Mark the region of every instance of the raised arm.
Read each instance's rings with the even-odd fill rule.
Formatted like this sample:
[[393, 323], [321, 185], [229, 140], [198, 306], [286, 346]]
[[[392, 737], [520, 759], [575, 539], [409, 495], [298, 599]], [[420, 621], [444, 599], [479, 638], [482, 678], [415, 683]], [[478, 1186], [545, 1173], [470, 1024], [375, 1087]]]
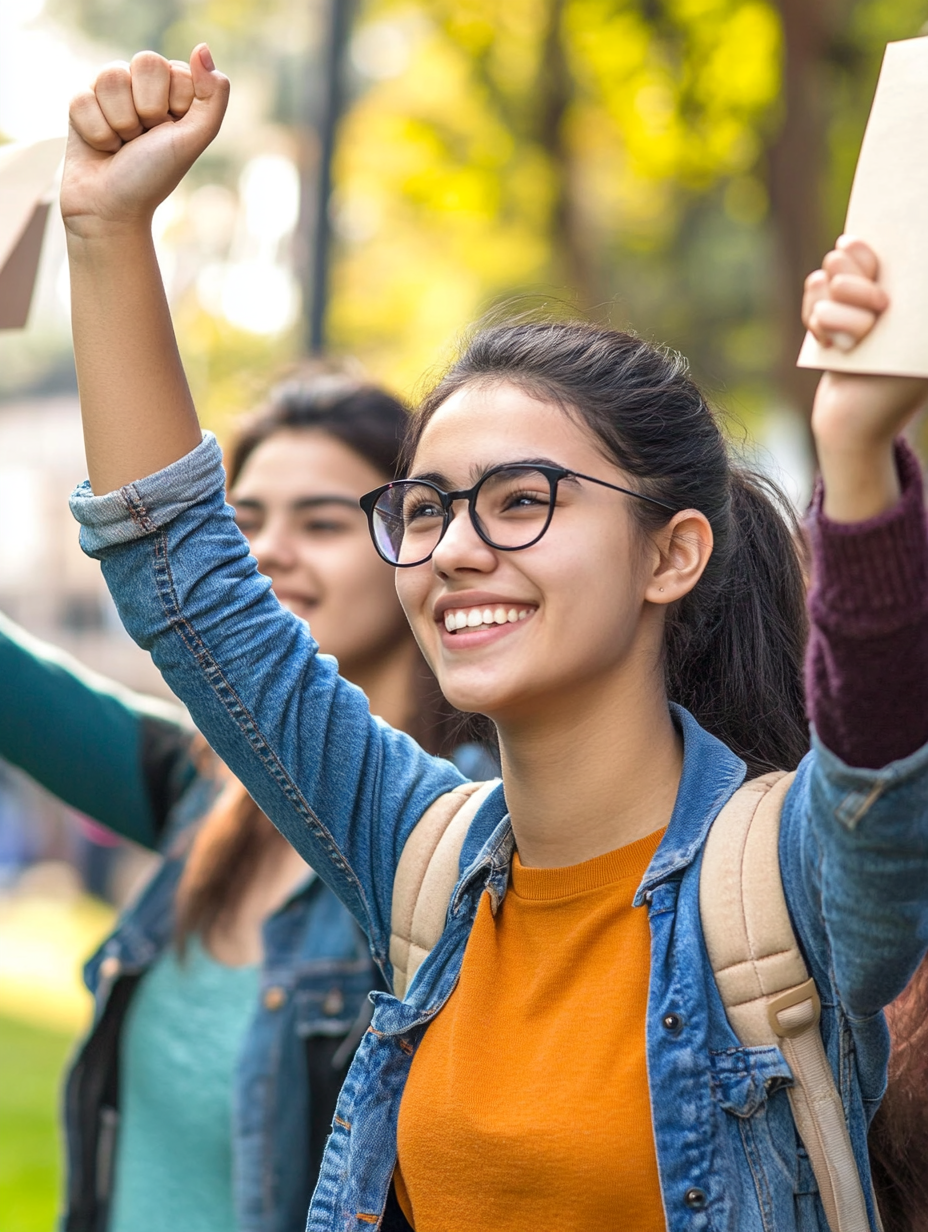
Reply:
[[152, 240], [151, 223], [155, 209], [170, 194], [220, 129], [230, 84], [214, 67], [208, 48], [202, 44], [192, 53], [189, 68], [148, 51], [137, 54], [130, 65], [110, 65], [101, 72], [93, 88], [73, 99], [61, 204], [67, 235], [71, 274], [72, 324], [90, 482], [95, 493], [104, 494], [159, 470], [191, 451], [200, 441], [199, 427], [178, 352]]
[[[928, 920], [928, 628], [928, 544], [919, 467], [898, 436], [928, 393], [926, 381], [899, 377], [826, 373], [820, 383], [812, 418], [823, 480], [812, 511], [813, 586], [810, 598], [811, 634], [807, 665], [810, 707], [818, 744], [811, 786], [811, 825], [785, 811], [781, 858], [787, 883], [807, 886], [807, 896], [793, 901], [806, 938], [825, 931], [831, 971], [846, 1009], [863, 1019], [897, 996], [921, 957]], [[803, 318], [821, 342], [848, 349], [865, 335], [887, 305], [873, 252], [859, 241], [843, 239], [807, 283]]]
[[21, 769], [64, 802], [124, 836], [150, 847], [156, 847], [168, 812], [193, 776], [189, 753], [191, 733], [178, 707], [135, 694], [83, 667], [61, 651], [35, 639], [0, 614], [0, 756]]
[[150, 237], [151, 214], [219, 129], [228, 87], [203, 48], [196, 49], [188, 71], [145, 52], [126, 67], [107, 70], [71, 107], [72, 132], [62, 191], [72, 273], [74, 338], [92, 491], [82, 484], [71, 500], [85, 550], [98, 557], [124, 623], [137, 642], [147, 650], [214, 749], [297, 850], [334, 888], [370, 935], [375, 956], [386, 965], [393, 877], [406, 835], [435, 797], [465, 781], [451, 764], [428, 756], [408, 737], [373, 719], [363, 693], [339, 678], [335, 662], [320, 655], [305, 622], [279, 606], [224, 501], [224, 477], [216, 441], [201, 437], [176, 349]]

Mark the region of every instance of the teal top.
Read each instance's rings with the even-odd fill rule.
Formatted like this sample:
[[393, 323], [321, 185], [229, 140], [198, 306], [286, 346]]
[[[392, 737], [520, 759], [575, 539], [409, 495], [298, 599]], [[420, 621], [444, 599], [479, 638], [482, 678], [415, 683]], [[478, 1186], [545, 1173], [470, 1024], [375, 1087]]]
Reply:
[[118, 1163], [109, 1232], [234, 1232], [237, 1226], [233, 1196], [232, 1119], [233, 1078], [249, 1021], [254, 1014], [259, 990], [259, 966], [230, 967], [213, 960], [197, 938], [190, 939], [184, 959], [171, 947], [163, 953], [143, 979], [129, 1009], [122, 1038], [121, 1113], [117, 1150]]

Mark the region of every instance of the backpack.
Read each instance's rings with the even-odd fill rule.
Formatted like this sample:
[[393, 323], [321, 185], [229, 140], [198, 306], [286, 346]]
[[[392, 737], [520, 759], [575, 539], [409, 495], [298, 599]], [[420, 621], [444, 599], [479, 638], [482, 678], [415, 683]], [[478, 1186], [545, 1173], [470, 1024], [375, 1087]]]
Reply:
[[[782, 805], [795, 776], [780, 772], [767, 774], [742, 785], [720, 812], [707, 837], [700, 876], [700, 913], [706, 947], [728, 1020], [743, 1046], [779, 1046], [795, 1079], [788, 1093], [797, 1131], [809, 1156], [831, 1232], [871, 1232], [866, 1203], [840, 1099], [819, 1031], [820, 999], [805, 964], [789, 917], [780, 874], [778, 843]], [[395, 995], [403, 999], [419, 967], [443, 933], [452, 892], [459, 878], [460, 854], [472, 819], [499, 782], [467, 783], [439, 797], [425, 812], [405, 843], [393, 888], [390, 949]]]

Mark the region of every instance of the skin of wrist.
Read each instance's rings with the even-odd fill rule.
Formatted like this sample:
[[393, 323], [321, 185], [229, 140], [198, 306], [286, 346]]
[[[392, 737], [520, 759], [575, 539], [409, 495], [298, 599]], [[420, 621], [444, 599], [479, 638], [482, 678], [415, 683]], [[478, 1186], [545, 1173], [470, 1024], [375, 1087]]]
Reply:
[[98, 251], [112, 245], [127, 244], [135, 246], [152, 243], [151, 216], [116, 221], [89, 214], [81, 214], [63, 217], [69, 254], [76, 257], [86, 250]]
[[892, 508], [900, 500], [901, 488], [894, 455], [893, 438], [872, 442], [868, 449], [857, 445], [834, 449], [819, 445], [819, 460], [824, 489], [823, 512], [831, 521], [846, 523], [861, 522], [885, 512]]

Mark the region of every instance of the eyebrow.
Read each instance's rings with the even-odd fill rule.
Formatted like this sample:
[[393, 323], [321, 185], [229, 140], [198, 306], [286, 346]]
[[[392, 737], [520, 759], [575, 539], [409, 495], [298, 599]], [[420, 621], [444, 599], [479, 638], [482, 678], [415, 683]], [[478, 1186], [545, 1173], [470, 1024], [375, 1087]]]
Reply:
[[[471, 481], [474, 485], [489, 472], [499, 466], [527, 467], [546, 466], [561, 469], [567, 469], [560, 463], [546, 457], [508, 459], [501, 462], [483, 465], [477, 464], [471, 467], [470, 474]], [[439, 472], [420, 472], [407, 476], [412, 480], [432, 483], [443, 490], [450, 490], [450, 482], [446, 476]]]
[[[289, 511], [297, 512], [329, 505], [337, 505], [354, 509], [359, 509], [359, 503], [357, 499], [342, 495], [330, 494], [301, 497], [289, 503], [287, 507]], [[229, 499], [235, 508], [256, 511], [263, 511], [266, 507], [265, 502], [249, 497], [237, 499], [232, 492]]]

